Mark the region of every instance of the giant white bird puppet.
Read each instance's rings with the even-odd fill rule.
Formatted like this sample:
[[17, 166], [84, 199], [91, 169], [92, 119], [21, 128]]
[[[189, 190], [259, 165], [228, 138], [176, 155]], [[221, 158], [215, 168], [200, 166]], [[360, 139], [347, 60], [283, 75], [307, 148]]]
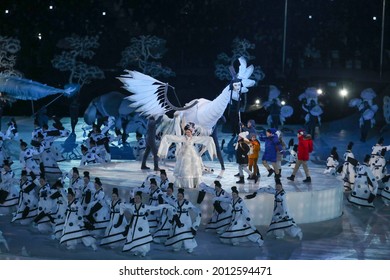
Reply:
[[149, 76], [136, 71], [125, 70], [126, 74], [122, 75], [117, 78], [124, 84], [124, 88], [133, 94], [125, 98], [131, 101], [129, 106], [136, 108], [135, 111], [146, 117], [153, 116], [156, 118], [164, 117], [165, 123], [170, 122], [166, 114], [168, 111], [175, 111], [174, 130], [176, 134], [181, 134], [181, 124], [182, 120], [187, 123], [195, 123], [197, 131], [204, 135], [212, 135], [216, 145], [218, 158], [221, 164], [222, 169], [224, 169], [222, 155], [219, 147], [218, 140], [213, 134], [213, 132], [218, 120], [222, 117], [227, 106], [232, 100], [239, 101], [242, 93], [248, 92], [248, 88], [255, 85], [255, 81], [250, 78], [254, 70], [253, 65], [248, 66], [245, 58], [241, 57], [238, 59], [240, 64], [238, 72], [229, 84], [222, 91], [220, 95], [213, 100], [209, 100], [204, 98], [195, 99], [187, 103], [181, 108], [176, 107], [169, 101], [167, 96], [169, 85], [153, 78]]

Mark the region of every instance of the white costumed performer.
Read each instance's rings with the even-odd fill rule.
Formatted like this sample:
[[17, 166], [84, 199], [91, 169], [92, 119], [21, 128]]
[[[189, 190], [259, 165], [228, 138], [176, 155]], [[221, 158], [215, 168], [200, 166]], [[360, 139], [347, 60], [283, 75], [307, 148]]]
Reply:
[[[200, 183], [200, 179], [202, 176], [202, 162], [201, 155], [207, 150], [213, 159], [216, 155], [216, 149], [212, 137], [206, 136], [193, 136], [191, 125], [186, 125], [184, 129], [185, 131], [185, 135], [177, 136], [179, 135], [164, 135], [160, 143], [158, 154], [159, 158], [165, 158], [172, 143], [180, 143], [182, 144], [176, 155], [176, 162], [173, 174], [176, 179], [175, 186], [186, 188], [195, 188]], [[199, 153], [195, 148], [194, 144], [200, 144], [204, 146]]]

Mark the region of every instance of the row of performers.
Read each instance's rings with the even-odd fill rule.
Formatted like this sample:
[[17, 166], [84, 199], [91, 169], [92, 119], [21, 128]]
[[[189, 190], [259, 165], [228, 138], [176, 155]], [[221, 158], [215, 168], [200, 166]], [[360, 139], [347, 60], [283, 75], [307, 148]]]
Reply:
[[387, 146], [383, 144], [383, 138], [380, 138], [376, 144], [372, 148], [372, 152], [364, 157], [362, 164], [355, 157], [352, 149], [353, 147], [353, 142], [349, 143], [346, 151], [343, 157], [344, 163], [339, 165], [337, 153], [333, 151], [327, 160], [327, 167], [324, 173], [333, 174], [340, 173], [344, 184], [344, 188], [346, 192], [349, 192], [348, 201], [360, 207], [374, 207], [374, 199], [378, 196], [386, 206], [390, 205], [390, 184], [389, 180], [390, 176], [387, 172], [385, 153], [390, 149], [390, 145]]
[[[65, 189], [62, 182], [58, 181], [51, 186], [46, 180], [44, 175], [33, 180], [29, 179], [27, 172], [23, 170], [19, 187], [10, 188], [6, 189], [2, 187], [0, 193], [0, 210], [17, 208], [12, 217], [12, 223], [31, 224], [41, 232], [50, 234], [68, 249], [76, 249], [79, 242], [96, 250], [98, 245], [114, 248], [122, 247], [122, 252], [129, 252], [135, 255], [145, 256], [149, 251], [151, 242], [163, 244], [175, 251], [183, 249], [190, 253], [197, 247], [196, 236], [201, 220], [201, 213], [198, 207], [185, 198], [184, 189], [179, 188], [175, 197], [173, 183], [168, 183], [165, 189], [160, 188], [155, 178], [146, 179], [143, 185], [134, 189], [131, 195], [130, 202], [124, 202], [120, 197], [117, 188], [113, 188], [111, 198], [107, 198], [99, 178], [95, 178], [94, 182], [90, 181], [89, 173], [85, 171], [82, 179], [76, 167], [68, 175], [70, 179], [69, 187]], [[238, 245], [242, 242], [254, 242], [259, 246], [263, 246], [263, 237], [253, 224], [244, 200], [240, 196], [236, 187], [232, 187], [230, 193], [224, 190], [219, 181], [214, 181], [214, 188], [201, 183], [197, 204], [202, 203], [205, 193], [213, 194], [213, 214], [205, 229], [209, 231], [215, 231], [222, 243]], [[289, 214], [285, 200], [285, 193], [280, 182], [274, 188], [268, 187], [260, 189], [244, 198], [252, 199], [259, 193], [272, 193], [275, 197], [274, 215], [267, 233], [273, 234], [278, 238], [283, 238], [285, 234], [302, 239], [302, 232]], [[143, 193], [148, 194], [148, 199], [142, 199]], [[14, 195], [5, 197], [5, 191]]]

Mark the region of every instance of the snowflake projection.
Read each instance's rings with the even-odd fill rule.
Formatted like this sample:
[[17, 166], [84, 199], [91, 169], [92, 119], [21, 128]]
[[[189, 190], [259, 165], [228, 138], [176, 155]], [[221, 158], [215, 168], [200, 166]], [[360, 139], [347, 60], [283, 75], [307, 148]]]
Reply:
[[61, 71], [69, 71], [70, 73], [68, 82], [71, 84], [79, 84], [81, 89], [83, 85], [91, 83], [92, 80], [97, 79], [104, 79], [104, 72], [98, 67], [89, 65], [83, 60], [92, 59], [96, 52], [92, 49], [97, 49], [100, 45], [98, 41], [99, 37], [98, 35], [81, 37], [77, 35], [73, 35], [62, 40], [58, 44], [60, 48], [65, 49], [60, 55], [56, 55], [52, 61], [53, 67]]
[[[23, 75], [22, 73], [14, 68], [17, 58], [17, 54], [21, 48], [20, 41], [16, 38], [1, 36], [0, 34], [0, 75], [5, 76], [9, 76], [22, 77]], [[0, 93], [0, 103], [6, 103], [11, 104], [17, 100], [8, 95]]]
[[[245, 39], [241, 39], [237, 37], [233, 40], [232, 45], [232, 57], [225, 53], [220, 53], [217, 57], [215, 75], [221, 80], [232, 80], [232, 75], [229, 70], [229, 66], [233, 65], [234, 62], [240, 57], [244, 57], [248, 61], [256, 58], [250, 54], [249, 51], [255, 49], [255, 44], [251, 43]], [[264, 79], [265, 75], [260, 66], [256, 66], [253, 71], [252, 78], [257, 82]]]
[[16, 38], [0, 36], [0, 73], [1, 75], [10, 76], [16, 76], [20, 77], [23, 75], [18, 71], [14, 68], [14, 67], [16, 63], [17, 56], [16, 54], [21, 50], [20, 41]]
[[136, 38], [132, 38], [130, 46], [126, 47], [122, 53], [122, 57], [119, 65], [124, 68], [135, 67], [143, 73], [154, 77], [164, 76], [163, 77], [175, 76], [175, 73], [169, 68], [161, 65], [161, 63], [157, 60], [161, 60], [166, 52], [166, 41], [163, 39], [156, 36], [151, 36], [140, 36]]

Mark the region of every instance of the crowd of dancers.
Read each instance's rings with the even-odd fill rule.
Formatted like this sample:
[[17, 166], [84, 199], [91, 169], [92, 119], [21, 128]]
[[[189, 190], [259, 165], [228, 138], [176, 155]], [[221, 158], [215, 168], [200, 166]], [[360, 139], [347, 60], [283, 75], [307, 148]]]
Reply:
[[[51, 128], [46, 124], [41, 127], [36, 123], [29, 144], [18, 137], [16, 121], [11, 120], [5, 133], [0, 135], [1, 146], [0, 155], [2, 161], [0, 191], [0, 210], [4, 220], [11, 215], [10, 222], [31, 226], [43, 234], [47, 234], [67, 249], [76, 250], [79, 243], [96, 250], [100, 247], [116, 249], [136, 255], [144, 256], [150, 251], [152, 243], [161, 244], [175, 251], [184, 250], [191, 254], [197, 246], [196, 235], [201, 223], [201, 212], [199, 208], [208, 192], [212, 197], [212, 215], [204, 230], [215, 232], [221, 242], [236, 246], [243, 242], [253, 242], [261, 247], [264, 242], [263, 236], [252, 222], [254, 213], [250, 213], [245, 203], [245, 199], [253, 199], [262, 193], [274, 194], [274, 211], [267, 233], [283, 239], [286, 234], [294, 238], [302, 239], [304, 233], [295, 222], [286, 204], [286, 193], [281, 182], [282, 158], [289, 154], [288, 165], [292, 173], [287, 179], [293, 182], [300, 165], [303, 165], [306, 178], [303, 183], [311, 183], [311, 178], [307, 164], [313, 145], [310, 135], [299, 129], [297, 135], [298, 144], [292, 140], [286, 145], [279, 130], [271, 128], [263, 135], [256, 133], [253, 122], [249, 122], [240, 134], [236, 154], [239, 180], [235, 184], [245, 184], [243, 172], [248, 174], [248, 180], [259, 181], [260, 173], [257, 163], [261, 150], [261, 142], [265, 142], [262, 163], [270, 176], [275, 177], [275, 186], [260, 187], [254, 193], [241, 196], [236, 186], [232, 186], [228, 191], [223, 188], [220, 181], [216, 180], [211, 187], [200, 181], [195, 181], [198, 194], [196, 203], [190, 201], [182, 184], [169, 181], [165, 170], [158, 168], [159, 176], [154, 173], [146, 177], [142, 185], [132, 189], [129, 197], [121, 198], [117, 187], [109, 194], [98, 176], [92, 180], [89, 171], [79, 172], [80, 166], [103, 163], [111, 161], [108, 145], [114, 138], [108, 134], [113, 120], [108, 119], [102, 130], [95, 124], [81, 148], [83, 156], [79, 165], [66, 172], [61, 171], [57, 163], [64, 159], [54, 143], [57, 138], [70, 136], [70, 131], [64, 128], [59, 120], [55, 120]], [[340, 175], [344, 182], [345, 191], [349, 192], [348, 201], [360, 207], [374, 207], [373, 200], [379, 196], [386, 205], [390, 205], [389, 175], [387, 174], [385, 154], [390, 148], [384, 144], [384, 139], [381, 137], [361, 164], [355, 159], [352, 151], [353, 143], [349, 143], [341, 165], [336, 148], [332, 149], [328, 158], [324, 175]], [[19, 143], [19, 161], [21, 165], [21, 172], [19, 177], [12, 170], [11, 144]], [[186, 138], [180, 141], [186, 142], [191, 133], [186, 131]], [[240, 151], [240, 145], [248, 146]], [[209, 141], [200, 143], [209, 145]], [[169, 146], [167, 141], [165, 149]]]

